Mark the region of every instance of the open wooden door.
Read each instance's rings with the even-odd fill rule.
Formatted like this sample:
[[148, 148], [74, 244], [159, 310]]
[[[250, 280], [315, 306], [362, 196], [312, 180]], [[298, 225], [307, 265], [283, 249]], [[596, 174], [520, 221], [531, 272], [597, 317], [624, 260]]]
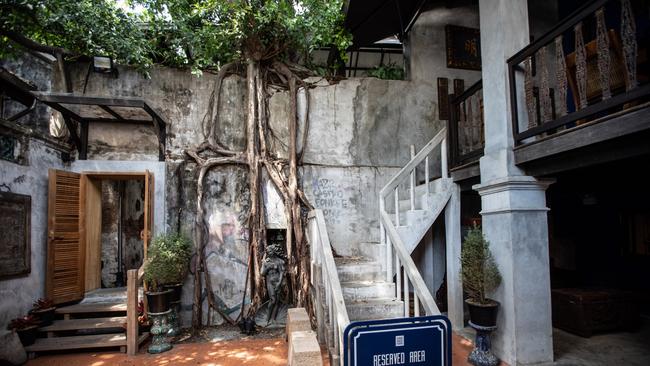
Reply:
[[80, 174], [50, 169], [49, 174], [48, 221], [47, 267], [46, 278], [46, 295], [57, 304], [80, 300], [84, 297], [85, 265], [85, 250], [82, 238], [85, 234], [79, 221], [84, 212], [80, 204]]
[[144, 227], [141, 236], [143, 240], [144, 252], [144, 260], [146, 260], [148, 256], [147, 252], [149, 243], [151, 239], [153, 230], [153, 214], [154, 180], [153, 174], [147, 170], [145, 173], [144, 198]]

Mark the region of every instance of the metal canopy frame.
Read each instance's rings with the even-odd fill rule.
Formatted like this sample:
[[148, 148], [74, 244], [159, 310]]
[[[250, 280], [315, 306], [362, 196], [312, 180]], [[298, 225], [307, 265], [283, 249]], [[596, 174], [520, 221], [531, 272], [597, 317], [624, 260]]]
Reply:
[[[73, 141], [77, 147], [80, 160], [86, 160], [88, 147], [88, 131], [90, 123], [114, 123], [151, 125], [158, 139], [159, 153], [159, 161], [165, 161], [166, 139], [166, 123], [156, 110], [141, 98], [123, 97], [108, 97], [77, 95], [69, 93], [31, 92], [35, 97], [45, 104], [61, 113]], [[63, 105], [97, 107], [109, 114], [111, 118], [101, 117], [85, 117]], [[116, 108], [129, 108], [143, 110], [151, 119], [130, 118], [120, 113]], [[73, 121], [79, 122], [80, 134], [78, 134]]]
[[[0, 118], [5, 118], [9, 121], [15, 121], [32, 111], [36, 105], [36, 99], [31, 92], [36, 90], [36, 87], [5, 69], [4, 67], [0, 67]], [[4, 116], [5, 108], [4, 102], [6, 97], [7, 97], [25, 106], [26, 108], [13, 115], [6, 117]]]

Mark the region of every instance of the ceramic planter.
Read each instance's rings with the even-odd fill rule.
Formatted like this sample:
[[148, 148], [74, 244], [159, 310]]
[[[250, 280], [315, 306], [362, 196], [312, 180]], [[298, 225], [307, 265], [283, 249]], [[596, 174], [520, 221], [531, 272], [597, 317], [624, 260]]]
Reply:
[[470, 319], [472, 323], [481, 327], [495, 327], [496, 325], [498, 311], [499, 307], [499, 303], [495, 301], [489, 300], [492, 302], [488, 304], [482, 304], [469, 300], [465, 300], [469, 308], [470, 315]]
[[162, 290], [164, 291], [152, 292], [146, 292], [149, 313], [162, 313], [168, 311], [170, 308], [170, 296], [173, 290]]
[[34, 309], [30, 311], [31, 314], [37, 317], [41, 322], [41, 326], [47, 326], [51, 325], [54, 319], [54, 318], [56, 307], [49, 307], [51, 308], [43, 309]]

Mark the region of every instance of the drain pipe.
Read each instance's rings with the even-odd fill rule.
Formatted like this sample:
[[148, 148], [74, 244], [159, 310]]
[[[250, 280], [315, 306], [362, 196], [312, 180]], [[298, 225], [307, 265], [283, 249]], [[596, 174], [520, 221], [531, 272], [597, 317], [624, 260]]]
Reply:
[[118, 187], [118, 228], [117, 232], [118, 238], [117, 237], [118, 247], [118, 270], [116, 274], [116, 287], [124, 287], [123, 257], [123, 226], [122, 228], [123, 214], [122, 204], [124, 193], [124, 182], [119, 180]]

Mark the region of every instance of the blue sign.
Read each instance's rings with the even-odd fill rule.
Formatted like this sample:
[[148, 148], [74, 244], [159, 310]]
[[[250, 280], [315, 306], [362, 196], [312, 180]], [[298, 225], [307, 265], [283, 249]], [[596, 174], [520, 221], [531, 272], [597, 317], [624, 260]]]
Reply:
[[382, 366], [403, 365], [426, 366], [451, 366], [451, 326], [449, 320], [443, 316], [424, 316], [426, 317], [404, 318], [354, 322], [349, 324], [344, 331], [344, 366]]

